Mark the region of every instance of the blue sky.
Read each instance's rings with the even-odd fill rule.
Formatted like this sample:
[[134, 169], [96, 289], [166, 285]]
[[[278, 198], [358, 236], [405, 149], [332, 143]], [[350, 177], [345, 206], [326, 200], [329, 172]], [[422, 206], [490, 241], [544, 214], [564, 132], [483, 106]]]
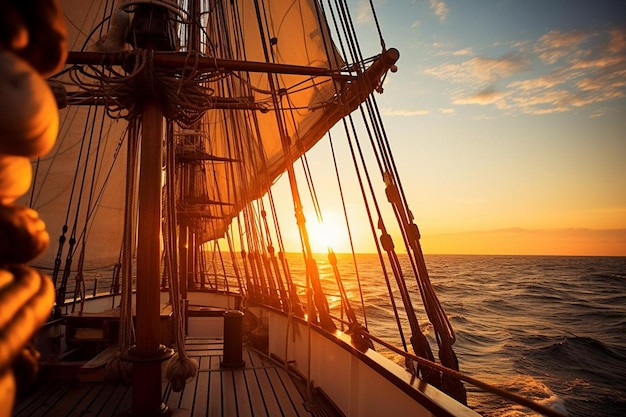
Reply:
[[615, 1], [471, 1], [432, 1], [390, 2], [379, 8], [382, 22], [395, 22], [387, 36], [389, 45], [398, 44], [403, 52], [404, 64], [415, 70], [416, 80], [428, 81], [428, 87], [416, 88], [415, 93], [420, 92], [442, 106], [438, 111], [451, 111], [454, 105], [473, 104], [493, 104], [499, 111], [495, 115], [530, 114], [544, 114], [574, 110], [581, 107], [593, 106], [592, 118], [614, 110], [608, 101], [623, 95], [624, 50], [626, 23], [626, 3]]
[[[492, 246], [480, 249], [481, 242], [498, 241], [502, 253], [607, 254], [626, 254], [626, 1], [470, 0], [374, 0], [386, 45], [400, 50], [399, 70], [386, 78], [383, 95], [377, 96], [411, 207], [422, 231], [425, 251], [429, 252], [492, 253], [499, 251]], [[357, 11], [355, 18], [364, 56], [380, 53], [380, 46], [369, 11], [369, 0], [351, 1]], [[553, 242], [540, 250], [533, 242]], [[321, 143], [314, 152], [328, 152]], [[315, 153], [310, 160], [315, 166]]]

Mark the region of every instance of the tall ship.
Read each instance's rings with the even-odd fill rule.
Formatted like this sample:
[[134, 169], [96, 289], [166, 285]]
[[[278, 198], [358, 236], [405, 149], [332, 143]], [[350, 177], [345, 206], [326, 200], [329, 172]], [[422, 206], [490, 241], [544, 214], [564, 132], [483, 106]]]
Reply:
[[[355, 29], [352, 2], [317, 0], [156, 0], [102, 1], [61, 0], [67, 29], [69, 54], [62, 69], [48, 79], [59, 109], [59, 133], [53, 150], [33, 161], [32, 188], [19, 202], [37, 211], [47, 225], [50, 248], [31, 265], [49, 275], [55, 287], [55, 304], [33, 345], [39, 353], [38, 378], [18, 394], [12, 416], [116, 415], [153, 416], [478, 416], [467, 404], [473, 386], [507, 394], [462, 374], [454, 351], [455, 333], [431, 282], [420, 244], [420, 232], [406, 196], [376, 97], [401, 63], [400, 52], [384, 42], [383, 29], [373, 24], [367, 39], [378, 39], [379, 52], [365, 57]], [[316, 190], [323, 187], [336, 193], [333, 223]], [[360, 264], [356, 252], [368, 238], [376, 263]], [[350, 243], [351, 253], [335, 253], [331, 240], [337, 234]], [[371, 288], [383, 289], [386, 296], [384, 311], [371, 303]], [[510, 394], [510, 398], [547, 415], [560, 414]], [[324, 161], [312, 156], [321, 142], [330, 149]], [[321, 163], [326, 175], [317, 178], [310, 167]], [[315, 242], [326, 237], [328, 241], [321, 254]], [[369, 13], [377, 23], [372, 1], [367, 3]]]

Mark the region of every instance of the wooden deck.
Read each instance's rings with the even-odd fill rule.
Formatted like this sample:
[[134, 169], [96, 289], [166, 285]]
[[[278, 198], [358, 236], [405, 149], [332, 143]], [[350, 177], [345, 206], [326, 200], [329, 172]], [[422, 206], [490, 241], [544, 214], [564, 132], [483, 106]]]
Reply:
[[[236, 369], [220, 368], [223, 345], [221, 340], [211, 339], [189, 339], [187, 343], [188, 354], [199, 361], [199, 373], [181, 392], [173, 392], [168, 381], [163, 381], [163, 401], [178, 415], [211, 417], [250, 416], [296, 416], [331, 417], [340, 415], [320, 394], [307, 395], [305, 384], [285, 370], [283, 366], [255, 351], [244, 346], [243, 355], [245, 367]], [[124, 415], [131, 409], [131, 388], [99, 382], [57, 381], [43, 384], [27, 395], [17, 399], [13, 412], [14, 417], [48, 416], [61, 417], [92, 417]]]

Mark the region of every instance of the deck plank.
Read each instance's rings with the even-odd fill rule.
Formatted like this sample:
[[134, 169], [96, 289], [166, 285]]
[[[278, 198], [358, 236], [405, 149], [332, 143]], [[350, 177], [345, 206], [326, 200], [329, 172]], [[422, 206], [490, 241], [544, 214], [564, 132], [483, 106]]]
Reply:
[[[296, 409], [294, 405], [295, 401], [291, 398], [278, 374], [278, 368], [275, 367], [271, 368], [266, 368], [265, 371], [271, 387], [280, 405], [284, 415], [289, 416], [300, 416], [300, 413]], [[302, 414], [307, 415], [306, 411], [304, 410], [306, 414]]]
[[91, 416], [95, 415], [92, 405], [102, 393], [104, 387], [100, 384], [89, 384], [88, 391], [83, 397], [72, 411], [72, 412], [66, 415], [69, 417], [84, 417]]
[[248, 389], [246, 385], [245, 374], [245, 370], [240, 370], [233, 372], [233, 386], [236, 399], [238, 415], [240, 417], [248, 417], [257, 416], [252, 411], [250, 397]]
[[255, 371], [252, 369], [244, 369], [244, 375], [245, 381], [253, 415], [263, 417], [268, 416], [266, 407], [262, 395], [261, 391], [256, 378]]
[[63, 387], [59, 387], [59, 389], [54, 391], [37, 409], [30, 411], [30, 414], [24, 414], [30, 417], [49, 416], [55, 415], [60, 416], [64, 414], [56, 414], [52, 411], [57, 405], [57, 403], [62, 402], [66, 397], [71, 396], [74, 401], [77, 397], [74, 396], [71, 388]]
[[238, 408], [237, 399], [235, 391], [234, 378], [234, 372], [241, 372], [237, 370], [227, 369], [221, 372], [222, 395], [223, 407], [223, 412], [225, 416], [238, 415]]
[[253, 368], [254, 374], [256, 381], [259, 386], [262, 398], [265, 404], [268, 415], [273, 416], [284, 415], [281, 409], [280, 405], [267, 375], [265, 368], [262, 367], [258, 368]]
[[189, 410], [190, 414], [193, 413], [196, 411], [195, 403], [198, 396], [197, 384], [201, 380], [202, 372], [192, 379], [189, 383], [187, 383], [181, 392], [178, 408]]
[[[208, 414], [209, 388], [209, 380], [208, 371], [203, 370], [199, 371], [196, 376], [195, 387], [195, 397], [192, 408], [188, 407], [182, 407], [191, 410], [191, 415], [194, 417], [206, 417]], [[199, 367], [199, 369], [203, 369], [208, 368], [209, 358], [205, 356], [197, 358]], [[191, 382], [187, 385], [190, 385], [194, 382]]]
[[[277, 368], [272, 368], [270, 369], [266, 369], [270, 382], [276, 393], [283, 408], [287, 410], [295, 416], [305, 416], [309, 415], [308, 411], [304, 408], [304, 402], [302, 397], [293, 384], [293, 380], [289, 379], [288, 373], [281, 376], [283, 369]], [[296, 391], [289, 390], [288, 386], [292, 387]]]
[[208, 417], [222, 417], [223, 413], [222, 414], [223, 405], [222, 392], [221, 373], [213, 370], [220, 370], [219, 365], [220, 357], [216, 355], [210, 355], [210, 371], [207, 372], [209, 379], [209, 386], [208, 395], [209, 399], [208, 404]]
[[168, 405], [168, 407], [175, 409], [178, 408], [184, 408], [181, 404], [182, 396], [184, 392], [187, 388], [189, 384], [184, 387], [182, 391], [177, 392], [172, 389], [171, 384], [168, 383], [166, 388], [164, 392], [165, 394], [163, 397], [163, 402]]
[[97, 415], [98, 417], [113, 416], [123, 413], [129, 413], [132, 409], [132, 405], [131, 388], [123, 385], [116, 385], [108, 401], [104, 403], [100, 411]]
[[[276, 416], [293, 417], [339, 416], [335, 409], [328, 413], [326, 408], [309, 410], [303, 383], [292, 376], [282, 365], [254, 350], [243, 347], [245, 366], [241, 368], [220, 368], [223, 352], [223, 345], [214, 339], [194, 339], [187, 342], [190, 356], [198, 361], [200, 372], [179, 392], [174, 392], [167, 380], [163, 380], [163, 400], [171, 410], [188, 410], [188, 417], [271, 417]], [[132, 403], [131, 387], [109, 384], [102, 382], [50, 381], [37, 387], [36, 391], [17, 399], [12, 417], [67, 417], [106, 417], [125, 414], [131, 411]]]
[[[105, 412], [107, 403], [111, 402], [120, 397], [121, 392], [130, 391], [130, 388], [123, 385], [103, 384], [97, 384], [101, 386], [101, 391], [95, 401], [90, 405], [89, 410], [90, 416], [106, 416]], [[131, 407], [130, 397], [128, 401], [125, 405], [129, 411]]]
[[33, 412], [44, 404], [60, 387], [56, 385], [51, 384], [49, 385], [42, 386], [22, 396], [17, 398], [14, 407], [13, 414], [15, 417], [30, 416]]

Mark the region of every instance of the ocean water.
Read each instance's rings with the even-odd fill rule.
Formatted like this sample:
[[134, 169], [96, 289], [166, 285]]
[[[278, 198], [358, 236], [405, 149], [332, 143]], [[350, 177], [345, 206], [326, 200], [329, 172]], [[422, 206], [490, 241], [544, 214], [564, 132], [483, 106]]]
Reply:
[[[431, 281], [456, 333], [457, 339], [454, 347], [463, 373], [555, 409], [571, 417], [626, 416], [626, 257], [500, 256], [473, 256], [427, 255], [426, 261]], [[366, 313], [370, 332], [392, 338], [396, 332], [386, 288], [375, 268], [369, 269], [362, 265], [378, 263], [378, 255], [359, 255]], [[484, 416], [532, 416], [538, 414], [467, 385], [469, 405]], [[436, 346], [429, 324], [421, 321], [421, 325], [432, 345]], [[319, 273], [330, 273], [322, 258]], [[409, 268], [406, 258], [402, 258], [405, 270]], [[349, 281], [347, 273], [342, 279]]]
[[[431, 282], [455, 330], [457, 339], [454, 347], [462, 373], [543, 404], [571, 417], [626, 417], [626, 257], [425, 255]], [[377, 255], [360, 254], [356, 256], [362, 286], [358, 288], [352, 255], [338, 255], [340, 276], [355, 310], [362, 321], [366, 319], [370, 333], [401, 346], [392, 307]], [[469, 406], [487, 417], [508, 417], [535, 416], [539, 414], [466, 384]], [[318, 255], [317, 259], [320, 276], [330, 295], [327, 299], [336, 315], [340, 314], [341, 306], [334, 275], [325, 255]], [[433, 347], [437, 345], [431, 327], [420, 308], [417, 286], [413, 279], [407, 279], [422, 328]], [[301, 254], [287, 254], [294, 282], [305, 274]], [[99, 271], [99, 291], [110, 288], [110, 271]], [[400, 255], [404, 271], [410, 271], [409, 259]], [[381, 352], [401, 363], [401, 359], [388, 352]], [[87, 293], [91, 292], [94, 283], [87, 283]], [[359, 293], [363, 293], [363, 304], [359, 300]], [[400, 318], [407, 330], [406, 318]], [[69, 282], [68, 294], [73, 293]]]

